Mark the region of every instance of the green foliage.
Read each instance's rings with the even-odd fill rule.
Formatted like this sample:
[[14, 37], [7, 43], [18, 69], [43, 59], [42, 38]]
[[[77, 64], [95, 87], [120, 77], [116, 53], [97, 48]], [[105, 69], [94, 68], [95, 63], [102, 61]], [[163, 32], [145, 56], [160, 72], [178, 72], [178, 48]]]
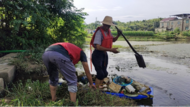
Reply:
[[82, 17], [88, 14], [81, 12], [84, 9], [77, 9], [73, 4], [73, 0], [55, 0], [57, 1], [49, 0], [42, 1], [36, 0], [13, 0], [15, 1], [9, 0], [3, 0], [1, 1], [0, 2], [0, 8], [1, 6], [0, 13], [1, 13], [0, 18], [1, 22], [0, 27], [0, 49], [2, 50], [17, 49], [32, 49], [36, 47], [38, 47], [42, 45], [47, 46], [55, 42], [70, 42], [75, 44], [79, 46], [85, 41], [86, 32], [84, 31], [84, 27], [83, 23], [84, 17]]
[[182, 32], [183, 37], [184, 36], [186, 36], [190, 37], [190, 31], [186, 31]]
[[172, 38], [176, 35], [174, 34], [173, 33], [173, 32], [166, 31], [165, 34], [167, 37], [168, 38]]
[[93, 37], [89, 38], [86, 37], [85, 41], [89, 43], [90, 43], [90, 42], [92, 38]]
[[84, 106], [96, 106], [94, 105], [99, 106], [123, 106], [121, 105], [126, 106], [132, 106], [137, 105], [134, 102], [124, 98], [118, 98], [117, 96], [113, 96], [108, 94], [102, 93], [102, 92], [98, 90], [93, 90], [90, 89], [86, 90], [82, 90], [77, 93], [77, 98], [79, 99], [79, 103], [77, 104]]
[[[122, 33], [126, 36], [154, 36], [154, 32], [152, 31], [123, 31]], [[115, 37], [117, 35], [117, 31], [113, 31], [111, 32]]]
[[[5, 17], [1, 17], [1, 22], [2, 20], [1, 26], [1, 30], [0, 32], [3, 32], [4, 35], [1, 36], [3, 39], [1, 46], [3, 46], [3, 49], [22, 49], [33, 48], [41, 44], [42, 41], [45, 41], [46, 37], [46, 33], [44, 29], [47, 25], [48, 27], [48, 14], [49, 16], [48, 10], [36, 2], [30, 1], [21, 0], [17, 1], [5, 0], [7, 1], [2, 0], [4, 1], [1, 1], [2, 7], [4, 7], [4, 10], [1, 11]], [[41, 35], [41, 37], [38, 36]], [[44, 43], [49, 43], [47, 42], [46, 42]], [[30, 19], [29, 21], [27, 20]]]
[[[9, 64], [15, 65], [18, 72], [21, 73], [21, 72], [24, 73], [30, 73], [34, 72], [40, 75], [42, 73], [45, 71], [45, 67], [42, 60], [42, 55], [44, 51], [45, 47], [36, 47], [35, 49], [29, 50], [23, 52], [18, 54], [17, 57]], [[26, 63], [23, 63], [24, 62]]]
[[176, 30], [175, 28], [173, 32], [177, 35], [180, 34], [180, 29], [179, 28], [176, 28]]
[[37, 47], [34, 49], [23, 52], [20, 54], [19, 55], [20, 59], [22, 59], [26, 57], [28, 57], [28, 60], [33, 61], [35, 61], [39, 63], [42, 62], [42, 55], [44, 51], [45, 48], [41, 47]]
[[7, 104], [4, 98], [3, 100], [2, 98], [0, 106], [6, 106]]
[[162, 39], [168, 40], [173, 39], [175, 39], [177, 35], [177, 34], [174, 33], [174, 31], [167, 31], [163, 32], [160, 32], [154, 35]]
[[[155, 28], [159, 27], [160, 21], [161, 20], [163, 19], [161, 18], [154, 18], [156, 19], [145, 20], [139, 21], [135, 21], [125, 22], [127, 23], [118, 21], [113, 21], [118, 27], [120, 29], [123, 31], [154, 31]], [[93, 29], [93, 30], [97, 28], [97, 27], [102, 25], [101, 24], [99, 21], [97, 21], [94, 23], [86, 24], [86, 29]], [[112, 31], [116, 31], [115, 27], [112, 26], [111, 29]]]
[[94, 30], [98, 27], [102, 25], [99, 21], [95, 21], [95, 23], [86, 24], [86, 28], [89, 29], [93, 29]]
[[[8, 93], [7, 97], [9, 97], [13, 98], [10, 103], [5, 103], [5, 101], [2, 101], [2, 105], [6, 105], [21, 106], [62, 106], [63, 104], [67, 105], [65, 106], [74, 105], [71, 101], [63, 99], [60, 99], [60, 100], [56, 102], [50, 101], [51, 97], [49, 86], [49, 83], [47, 82], [39, 82], [38, 80], [36, 81], [32, 81], [29, 79], [24, 83], [21, 81], [19, 81], [15, 86], [14, 84], [12, 89], [10, 89], [10, 93]], [[64, 88], [61, 87], [58, 87], [58, 91], [59, 91]], [[68, 93], [66, 90], [67, 90], [67, 88], [66, 86], [64, 90], [61, 91], [66, 91]], [[61, 94], [64, 95], [64, 93]], [[59, 95], [58, 96], [59, 98]]]
[[19, 106], [36, 106], [45, 105], [44, 102], [41, 101], [45, 99], [48, 97], [50, 97], [49, 84], [48, 82], [44, 83], [38, 82], [40, 81], [35, 81], [27, 80], [25, 84], [20, 81], [19, 81], [17, 85], [13, 85], [13, 87], [11, 91], [12, 92], [7, 95], [14, 98], [11, 102], [10, 105]]
[[[162, 18], [157, 18], [148, 20], [136, 21], [132, 21], [124, 23], [119, 21], [116, 21], [114, 22], [118, 27], [120, 29], [123, 31], [154, 31], [155, 28], [159, 27], [159, 23], [161, 19], [162, 21]], [[112, 30], [117, 30], [115, 29], [114, 29]]]

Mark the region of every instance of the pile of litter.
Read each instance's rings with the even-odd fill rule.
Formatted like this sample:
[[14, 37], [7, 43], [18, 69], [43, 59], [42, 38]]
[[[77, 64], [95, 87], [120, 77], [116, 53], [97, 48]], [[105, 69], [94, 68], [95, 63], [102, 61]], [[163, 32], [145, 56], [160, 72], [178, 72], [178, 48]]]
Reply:
[[147, 93], [152, 91], [151, 88], [134, 80], [129, 77], [119, 76], [118, 76], [112, 80], [114, 81], [109, 84], [109, 88], [110, 88], [112, 92], [119, 93], [121, 93], [128, 96], [135, 96], [144, 95], [148, 97], [146, 98], [151, 98], [154, 96], [149, 94], [151, 93]]
[[[121, 97], [131, 98], [132, 99], [153, 98], [153, 88], [152, 88], [140, 83], [129, 77], [121, 76], [115, 76], [113, 79], [108, 77], [106, 78], [104, 78], [102, 86], [103, 88], [101, 90], [106, 93], [109, 94], [115, 95]], [[89, 85], [88, 80], [85, 74], [83, 73], [79, 75], [77, 75], [78, 79], [78, 87], [85, 87]], [[59, 80], [59, 83], [67, 83], [65, 82], [64, 78]], [[93, 81], [95, 81], [95, 75], [92, 75]]]

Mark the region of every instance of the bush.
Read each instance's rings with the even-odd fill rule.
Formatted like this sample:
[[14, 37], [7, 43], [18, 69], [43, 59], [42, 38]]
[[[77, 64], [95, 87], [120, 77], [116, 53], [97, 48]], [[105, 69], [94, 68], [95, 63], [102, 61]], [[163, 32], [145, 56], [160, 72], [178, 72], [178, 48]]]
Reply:
[[87, 36], [87, 32], [83, 31], [85, 27], [83, 23], [84, 21], [84, 17], [82, 17], [87, 15], [88, 14], [82, 12], [82, 9], [77, 9], [74, 5], [72, 0], [54, 0], [56, 1], [48, 0], [0, 0], [0, 21], [4, 24], [0, 24], [0, 50], [9, 50], [24, 49], [22, 50], [29, 49], [33, 49], [42, 45], [48, 46], [53, 43], [58, 42], [69, 42], [77, 45], [78, 46], [82, 46], [82, 45], [85, 41], [85, 37]]
[[190, 31], [186, 31], [182, 32], [182, 35], [185, 36], [190, 36]]
[[174, 32], [176, 35], [180, 34], [180, 30], [181, 29], [177, 28], [175, 30], [174, 28]]

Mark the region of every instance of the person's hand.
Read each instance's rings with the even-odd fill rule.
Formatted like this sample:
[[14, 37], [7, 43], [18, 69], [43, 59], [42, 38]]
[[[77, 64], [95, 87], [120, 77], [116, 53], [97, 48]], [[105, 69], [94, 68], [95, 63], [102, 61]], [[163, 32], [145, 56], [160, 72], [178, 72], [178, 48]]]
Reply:
[[119, 29], [117, 29], [117, 34], [119, 37], [122, 33], [123, 32]]
[[116, 50], [119, 48], [113, 48], [112, 47], [111, 52], [115, 53], [119, 53], [120, 52]]
[[94, 84], [90, 84], [89, 87], [92, 88], [96, 89], [96, 86]]

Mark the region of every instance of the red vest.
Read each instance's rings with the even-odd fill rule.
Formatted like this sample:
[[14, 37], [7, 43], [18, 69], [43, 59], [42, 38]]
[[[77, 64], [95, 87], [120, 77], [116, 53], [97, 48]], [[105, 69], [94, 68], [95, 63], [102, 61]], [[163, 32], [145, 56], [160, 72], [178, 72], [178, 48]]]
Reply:
[[98, 27], [93, 35], [92, 39], [91, 40], [90, 45], [91, 45], [95, 48], [93, 44], [96, 32], [99, 30], [100, 30], [103, 36], [103, 40], [101, 44], [102, 47], [108, 48], [112, 48], [113, 38], [111, 35], [110, 29], [107, 35], [106, 37], [105, 34], [102, 28], [103, 27]]
[[67, 50], [70, 57], [74, 65], [78, 63], [80, 59], [80, 54], [82, 49], [73, 44], [64, 42], [58, 42], [60, 43], [55, 43], [51, 45], [61, 45], [62, 46]]
[[108, 33], [106, 37], [105, 34], [102, 28], [103, 27], [98, 27], [93, 35], [93, 36], [90, 43], [90, 62], [91, 72], [92, 70], [92, 51], [91, 46], [93, 46], [95, 48], [93, 44], [95, 36], [98, 30], [100, 30], [103, 36], [103, 40], [101, 44], [102, 47], [108, 48], [112, 48], [113, 38], [111, 35], [111, 33], [109, 29]]

